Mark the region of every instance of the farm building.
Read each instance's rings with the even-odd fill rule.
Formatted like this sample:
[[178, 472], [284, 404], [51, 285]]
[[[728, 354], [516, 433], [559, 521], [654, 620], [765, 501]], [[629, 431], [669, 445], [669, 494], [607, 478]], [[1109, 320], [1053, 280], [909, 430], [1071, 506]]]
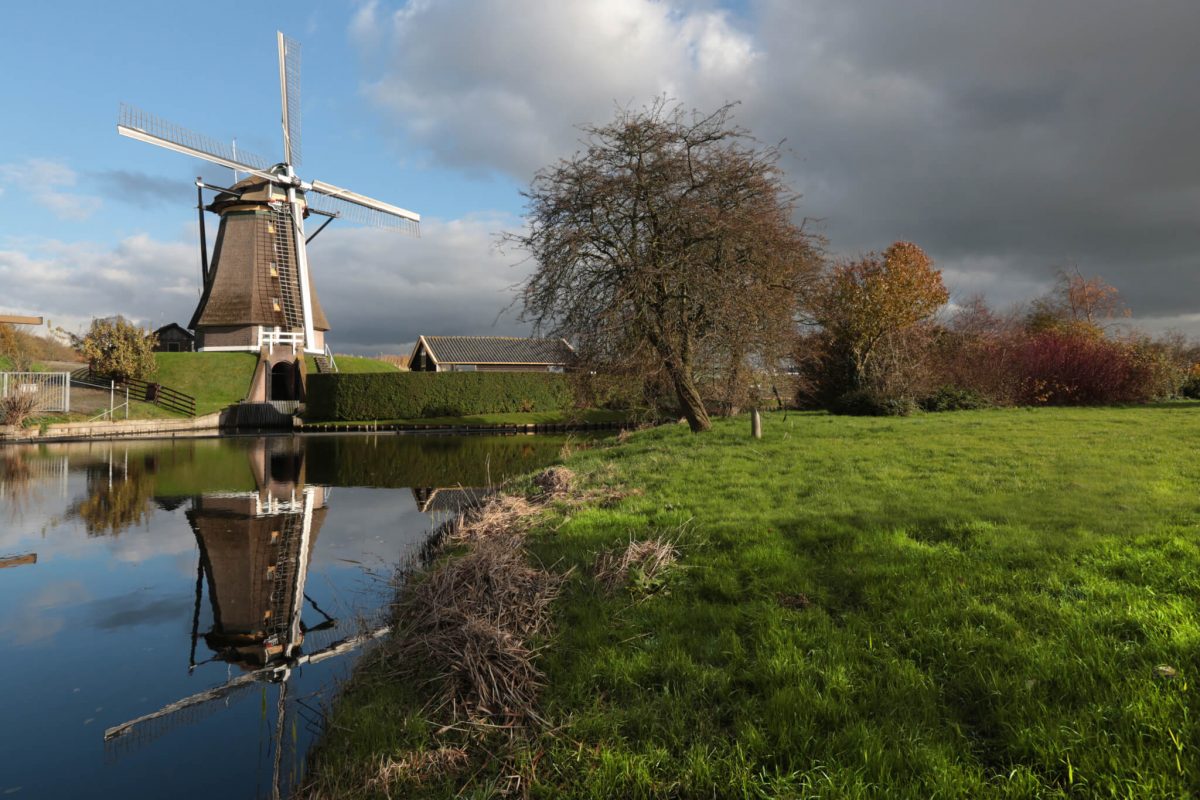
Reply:
[[575, 359], [574, 351], [564, 339], [555, 339], [472, 336], [420, 336], [409, 359], [409, 368], [414, 371], [485, 371], [562, 372], [571, 366]]
[[171, 323], [160, 328], [155, 331], [158, 342], [154, 349], [157, 352], [190, 352], [194, 350], [194, 335], [176, 323]]

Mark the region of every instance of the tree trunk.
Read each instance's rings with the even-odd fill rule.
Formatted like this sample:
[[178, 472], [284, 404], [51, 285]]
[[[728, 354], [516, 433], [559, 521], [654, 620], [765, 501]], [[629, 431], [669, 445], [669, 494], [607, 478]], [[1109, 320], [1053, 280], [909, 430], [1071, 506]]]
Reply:
[[679, 400], [681, 412], [687, 420], [692, 433], [707, 431], [711, 429], [711, 422], [698, 390], [695, 386], [690, 375], [676, 365], [668, 361], [666, 367]]

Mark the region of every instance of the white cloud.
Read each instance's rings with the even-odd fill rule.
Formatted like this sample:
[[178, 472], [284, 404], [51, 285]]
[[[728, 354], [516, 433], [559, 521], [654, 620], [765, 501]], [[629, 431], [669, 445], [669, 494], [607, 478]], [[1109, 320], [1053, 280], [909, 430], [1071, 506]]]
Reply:
[[366, 353], [400, 352], [422, 334], [524, 335], [529, 330], [510, 313], [502, 313], [513, 300], [512, 286], [526, 276], [528, 266], [512, 266], [522, 255], [500, 253], [495, 244], [499, 232], [517, 227], [519, 221], [505, 215], [485, 214], [449, 221], [425, 218], [420, 239], [405, 238], [387, 230], [349, 229], [324, 233], [310, 246], [309, 255], [313, 281], [332, 328], [328, 338], [335, 350]]
[[[524, 277], [526, 270], [509, 266], [521, 257], [499, 253], [495, 245], [498, 232], [518, 226], [520, 221], [503, 215], [487, 214], [451, 221], [425, 219], [421, 238], [407, 238], [390, 231], [359, 228], [327, 231], [314, 241], [309, 250], [313, 279], [332, 329], [328, 340], [340, 352], [400, 352], [420, 334], [467, 334], [522, 335], [528, 330], [509, 313], [498, 318], [514, 298], [510, 287]], [[81, 331], [93, 318], [119, 314], [152, 328], [174, 321], [187, 325], [199, 296], [198, 252], [193, 230], [177, 241], [161, 241], [140, 233], [111, 247], [92, 242], [72, 243], [52, 240], [24, 242], [22, 249], [0, 250], [0, 286], [4, 286], [3, 308], [45, 315], [54, 325]]]
[[0, 194], [7, 190], [16, 193], [23, 193], [61, 219], [77, 221], [87, 219], [100, 209], [103, 201], [99, 197], [73, 191], [78, 181], [78, 174], [64, 162], [45, 159], [31, 158], [23, 161], [0, 164], [0, 180], [8, 186], [0, 188]]
[[909, 3], [847, 3], [836, 0], [758, 0], [729, 13], [710, 0], [512, 0], [411, 0], [398, 6], [372, 0], [356, 14], [350, 37], [365, 55], [366, 93], [386, 115], [407, 153], [423, 148], [443, 164], [468, 172], [504, 173], [524, 185], [536, 170], [578, 150], [578, 123], [606, 123], [619, 105], [639, 107], [664, 93], [691, 107], [709, 110], [728, 100], [742, 101], [737, 120], [766, 142], [786, 141], [785, 167], [793, 188], [804, 196], [798, 213], [820, 219], [835, 255], [882, 248], [897, 239], [917, 241], [937, 260], [960, 271], [961, 285], [986, 288], [995, 305], [1035, 293], [1055, 267], [1071, 262], [1114, 283], [1137, 313], [1183, 316], [1197, 309], [1199, 232], [1193, 221], [1200, 192], [1200, 160], [1189, 157], [1200, 122], [1200, 109], [1177, 101], [1191, 90], [1200, 5], [1191, 0], [1164, 0], [1142, 14], [1090, 0], [988, 2], [984, 0], [913, 0]]
[[383, 72], [367, 88], [368, 93], [415, 142], [449, 165], [487, 171], [500, 170], [525, 182], [538, 167], [574, 150], [580, 134], [575, 125], [610, 118], [615, 106], [641, 105], [662, 94], [696, 105], [711, 106], [746, 94], [751, 68], [758, 56], [751, 37], [735, 28], [728, 13], [704, 9], [683, 9], [651, 0], [580, 0], [563, 4], [521, 0], [502, 3], [462, 2], [410, 2], [386, 18], [377, 2], [362, 6], [351, 24], [351, 39], [367, 50], [385, 43], [388, 56]]
[[181, 241], [163, 242], [139, 233], [111, 246], [90, 242], [68, 242], [49, 240], [27, 243], [24, 250], [0, 249], [0, 286], [5, 286], [4, 301], [6, 306], [35, 309], [55, 325], [79, 331], [93, 318], [121, 314], [130, 319], [156, 326], [175, 320], [187, 322], [197, 297], [198, 255], [195, 245]]

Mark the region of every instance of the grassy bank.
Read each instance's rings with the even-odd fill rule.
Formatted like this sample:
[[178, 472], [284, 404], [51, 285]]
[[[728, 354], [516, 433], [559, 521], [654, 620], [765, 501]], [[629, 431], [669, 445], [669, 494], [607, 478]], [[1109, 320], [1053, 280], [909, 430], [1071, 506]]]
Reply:
[[[343, 355], [336, 355], [335, 359], [338, 372], [347, 374], [368, 373], [378, 373], [397, 372], [401, 371], [397, 366], [391, 363], [367, 357]], [[316, 362], [314, 357], [310, 355], [305, 357], [308, 374], [313, 374], [317, 372]]]
[[[763, 441], [750, 440], [745, 419], [720, 422], [710, 435], [692, 436], [680, 425], [639, 433], [623, 444], [577, 452], [568, 464], [589, 481], [637, 489], [619, 501], [554, 512], [528, 545], [541, 563], [577, 568], [557, 608], [557, 632], [540, 660], [548, 681], [541, 708], [553, 727], [519, 748], [515, 762], [535, 797], [1185, 797], [1200, 788], [1200, 708], [1195, 687], [1200, 661], [1200, 403], [1152, 408], [967, 412], [896, 419], [841, 418], [818, 415], [769, 416]], [[426, 722], [424, 689], [388, 679], [386, 664], [366, 666], [339, 703], [312, 772], [347, 790], [387, 756], [461, 741], [461, 734]], [[661, 533], [677, 540], [683, 561], [664, 585], [605, 594], [590, 576], [597, 553]], [[483, 795], [501, 768], [475, 748], [470, 767], [392, 789], [444, 797], [466, 783]]]
[[158, 370], [152, 380], [196, 398], [196, 414], [201, 415], [211, 413], [243, 399], [247, 394], [257, 363], [258, 355], [251, 353], [207, 353], [155, 353]]

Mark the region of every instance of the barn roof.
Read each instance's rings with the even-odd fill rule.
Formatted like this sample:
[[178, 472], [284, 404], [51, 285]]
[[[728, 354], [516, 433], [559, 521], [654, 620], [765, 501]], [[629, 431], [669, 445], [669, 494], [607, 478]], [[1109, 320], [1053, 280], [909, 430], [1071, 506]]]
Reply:
[[441, 364], [537, 364], [552, 365], [567, 364], [574, 360], [574, 351], [564, 339], [472, 336], [421, 336], [417, 347], [423, 343], [427, 351], [435, 361]]
[[176, 323], [172, 322], [157, 329], [154, 333], [161, 337], [166, 331], [173, 329], [177, 330], [189, 339], [194, 339], [193, 334], [183, 327]]

